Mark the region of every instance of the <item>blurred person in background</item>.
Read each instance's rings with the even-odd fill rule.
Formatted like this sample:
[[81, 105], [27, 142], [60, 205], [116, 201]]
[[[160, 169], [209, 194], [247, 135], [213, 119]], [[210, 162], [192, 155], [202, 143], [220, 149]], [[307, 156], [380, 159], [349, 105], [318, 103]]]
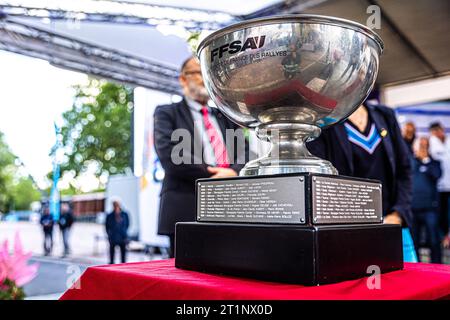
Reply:
[[66, 257], [70, 252], [69, 240], [70, 230], [74, 220], [73, 214], [70, 207], [68, 203], [62, 203], [61, 206], [61, 213], [58, 222], [62, 237], [63, 241], [64, 248], [63, 257]]
[[419, 257], [419, 248], [422, 229], [425, 227], [427, 242], [431, 250], [431, 263], [441, 263], [441, 240], [439, 226], [439, 199], [437, 187], [437, 182], [442, 174], [440, 163], [432, 158], [429, 153], [429, 142], [427, 138], [423, 137], [418, 140], [412, 167], [413, 177], [413, 195], [412, 199], [413, 221], [413, 237], [415, 241], [416, 251]]
[[[182, 64], [179, 79], [184, 94], [181, 102], [157, 107], [154, 114], [154, 137], [155, 149], [165, 173], [160, 198], [158, 234], [168, 236], [170, 240], [170, 248], [169, 257], [173, 257], [175, 250], [175, 223], [180, 222], [196, 221], [195, 198], [195, 180], [201, 178], [221, 178], [237, 176], [248, 157], [248, 144], [241, 130], [236, 131], [240, 127], [226, 117], [216, 108], [208, 107], [209, 96], [203, 81], [199, 61], [194, 57], [190, 57]], [[172, 140], [172, 133], [177, 129], [183, 129], [190, 134], [191, 151], [182, 150], [182, 158], [190, 160], [175, 164], [172, 158], [174, 147], [180, 142]], [[235, 138], [233, 150], [225, 141], [227, 129], [232, 129], [237, 135], [241, 134], [245, 144], [242, 151]], [[197, 146], [201, 146], [201, 154], [195, 154]]]
[[414, 123], [409, 121], [410, 122], [405, 123], [402, 129], [402, 135], [405, 142], [412, 156], [414, 153], [413, 148], [413, 144], [415, 140], [416, 136], [416, 129]]
[[450, 248], [450, 229], [448, 234], [447, 232], [447, 234], [444, 238], [442, 242], [443, 247], [446, 249]]
[[418, 262], [410, 230], [412, 223], [411, 198], [412, 194], [411, 159], [406, 143], [403, 138], [393, 110], [387, 107], [364, 102], [345, 122], [330, 127], [324, 130], [316, 140], [308, 143], [308, 148], [314, 155], [330, 161], [341, 175], [380, 180], [382, 185], [382, 203], [384, 223], [391, 224], [398, 224], [402, 226], [404, 261], [409, 262]]
[[128, 243], [128, 236], [127, 232], [129, 225], [129, 217], [128, 213], [122, 210], [119, 200], [115, 200], [112, 202], [113, 206], [113, 211], [107, 215], [105, 223], [106, 231], [108, 236], [109, 244], [110, 264], [114, 264], [115, 252], [115, 248], [118, 247], [120, 248], [121, 258], [121, 262], [124, 263], [126, 262], [126, 247]]
[[50, 210], [48, 206], [44, 206], [43, 213], [40, 220], [40, 224], [42, 225], [44, 236], [44, 252], [45, 256], [46, 256], [50, 255], [53, 247], [53, 233], [54, 221], [53, 217], [50, 213]]
[[443, 126], [438, 121], [430, 124], [429, 130], [431, 135], [429, 140], [430, 148], [429, 150], [431, 157], [441, 163], [442, 175], [438, 182], [437, 188], [439, 192], [440, 222], [441, 230], [443, 234], [448, 234], [449, 230], [450, 208], [450, 139], [446, 137], [445, 130]]

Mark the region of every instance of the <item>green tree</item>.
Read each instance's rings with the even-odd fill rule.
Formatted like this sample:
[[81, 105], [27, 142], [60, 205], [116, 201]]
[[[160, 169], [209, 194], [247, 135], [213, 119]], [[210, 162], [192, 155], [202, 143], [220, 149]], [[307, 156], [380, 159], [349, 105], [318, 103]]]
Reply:
[[13, 185], [12, 192], [12, 198], [14, 202], [14, 206], [15, 210], [29, 210], [32, 202], [40, 200], [41, 194], [35, 186], [33, 181], [28, 177], [18, 177], [17, 182]]
[[200, 40], [201, 32], [191, 32], [188, 38], [187, 37], [187, 42], [194, 56], [195, 54], [196, 56], [197, 49], [200, 42]]
[[[91, 79], [87, 85], [75, 87], [76, 93], [72, 109], [63, 114], [64, 123], [61, 129], [61, 138], [64, 154], [61, 166], [61, 176], [70, 172], [74, 179], [86, 172], [92, 170], [96, 177], [105, 176], [112, 174], [124, 173], [130, 166], [132, 154], [131, 145], [131, 121], [133, 105], [133, 88], [101, 80]], [[51, 154], [56, 154], [54, 149]]]
[[16, 157], [14, 155], [10, 150], [8, 146], [4, 140], [4, 135], [0, 131], [0, 211], [4, 212], [8, 211], [12, 200], [12, 197], [10, 188], [12, 184], [14, 176], [15, 168], [15, 161]]
[[40, 199], [41, 195], [30, 176], [23, 176], [19, 169], [21, 166], [19, 159], [13, 154], [4, 140], [4, 135], [0, 132], [0, 211], [4, 212], [8, 212], [13, 209], [18, 210], [26, 210], [30, 209], [30, 205], [32, 202]]

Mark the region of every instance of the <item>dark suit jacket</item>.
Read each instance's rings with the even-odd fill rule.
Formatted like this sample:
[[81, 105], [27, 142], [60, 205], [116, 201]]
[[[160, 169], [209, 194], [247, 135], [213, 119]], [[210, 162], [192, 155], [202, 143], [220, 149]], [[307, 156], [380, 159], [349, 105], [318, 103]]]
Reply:
[[[406, 144], [403, 139], [393, 110], [387, 107], [381, 106], [368, 105], [367, 108], [378, 130], [386, 129], [388, 134], [383, 139], [383, 144], [389, 159], [390, 169], [393, 177], [391, 185], [383, 187], [383, 192], [388, 192], [394, 204], [391, 208], [389, 213], [395, 211], [399, 212], [406, 224], [411, 227], [412, 215], [411, 207], [412, 189], [412, 183], [411, 162], [409, 152]], [[316, 156], [329, 160], [339, 172], [339, 175], [354, 176], [354, 168], [351, 145], [348, 139], [344, 125], [341, 123], [324, 130], [318, 139], [308, 143], [308, 149]]]
[[128, 237], [127, 232], [129, 225], [129, 216], [125, 211], [121, 211], [120, 216], [121, 214], [121, 221], [119, 224], [116, 220], [114, 210], [106, 216], [105, 226], [109, 241], [112, 244], [122, 244], [128, 242]]
[[[201, 159], [201, 164], [193, 164], [194, 144], [201, 146], [201, 140], [194, 142], [194, 124], [190, 110], [184, 98], [181, 102], [169, 105], [158, 106], [155, 111], [154, 116], [154, 137], [155, 149], [165, 173], [164, 179], [160, 196], [160, 204], [158, 234], [173, 235], [175, 231], [175, 223], [185, 221], [195, 221], [196, 212], [195, 189], [195, 180], [201, 178], [209, 178], [211, 175], [207, 170], [208, 165]], [[176, 141], [171, 141], [172, 132], [176, 129], [186, 129], [190, 132], [191, 140], [191, 164], [174, 164], [171, 159], [172, 149], [180, 142]], [[234, 150], [230, 150], [230, 146], [227, 145], [228, 155], [234, 154], [233, 164], [230, 167], [239, 173], [239, 172], [248, 160], [249, 147], [246, 139], [245, 144], [245, 158], [238, 162], [237, 139], [235, 139]], [[214, 108], [212, 111], [215, 115], [223, 136], [225, 140], [226, 135], [225, 129], [236, 129], [241, 128], [223, 115], [219, 110]]]
[[437, 182], [442, 174], [441, 165], [439, 161], [437, 161], [430, 157], [430, 162], [424, 163], [417, 158], [414, 158], [412, 162], [413, 186], [413, 197], [412, 204], [413, 214], [415, 210], [426, 211], [433, 211], [437, 210], [439, 202], [439, 197], [437, 187]]

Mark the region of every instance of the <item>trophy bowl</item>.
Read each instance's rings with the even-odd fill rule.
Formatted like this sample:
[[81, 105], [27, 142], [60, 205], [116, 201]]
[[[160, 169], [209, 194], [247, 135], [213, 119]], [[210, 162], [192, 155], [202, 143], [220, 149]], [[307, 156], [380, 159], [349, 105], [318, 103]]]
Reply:
[[232, 120], [242, 126], [255, 129], [258, 138], [271, 142], [271, 149], [267, 155], [247, 163], [239, 174], [244, 176], [302, 172], [337, 174], [337, 170], [327, 161], [313, 156], [306, 148], [305, 143], [319, 136], [322, 129], [345, 120], [368, 96], [376, 80], [383, 43], [379, 36], [368, 28], [355, 22], [332, 17], [313, 15], [286, 15], [249, 20], [226, 27], [211, 34], [200, 43], [197, 51], [205, 85], [213, 101], [222, 112]]

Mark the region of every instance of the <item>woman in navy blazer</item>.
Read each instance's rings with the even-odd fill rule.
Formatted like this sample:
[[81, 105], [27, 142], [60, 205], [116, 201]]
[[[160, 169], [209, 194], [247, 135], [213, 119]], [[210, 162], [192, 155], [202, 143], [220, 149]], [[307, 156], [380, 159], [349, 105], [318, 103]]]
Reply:
[[[325, 129], [317, 139], [308, 143], [308, 148], [312, 154], [330, 161], [338, 171], [340, 175], [351, 176], [381, 180], [383, 185], [383, 214], [385, 223], [400, 223], [404, 229], [404, 252], [405, 250], [405, 233], [410, 240], [410, 234], [408, 228], [412, 228], [412, 211], [411, 207], [412, 197], [412, 178], [410, 154], [404, 141], [393, 110], [387, 107], [379, 105], [371, 105], [366, 103], [356, 111], [365, 113], [369, 124], [373, 126], [373, 129], [367, 128], [361, 131], [348, 119], [343, 122]], [[415, 255], [408, 261], [416, 261]]]

